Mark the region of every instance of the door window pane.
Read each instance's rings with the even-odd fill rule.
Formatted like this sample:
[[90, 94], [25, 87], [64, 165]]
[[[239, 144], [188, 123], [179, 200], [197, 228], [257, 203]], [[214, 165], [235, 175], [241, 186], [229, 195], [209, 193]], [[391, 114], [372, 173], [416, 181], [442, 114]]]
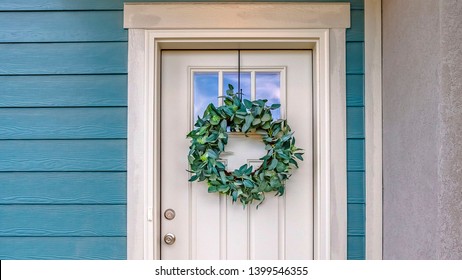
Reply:
[[[250, 72], [241, 72], [240, 85], [241, 88], [243, 93], [243, 98], [246, 99], [251, 100], [251, 76]], [[226, 90], [228, 90], [228, 84], [231, 84], [234, 88], [234, 92], [238, 92], [238, 76], [237, 72], [224, 72], [223, 75], [223, 94], [226, 94]]]
[[[280, 89], [280, 72], [256, 72], [256, 99], [268, 99], [268, 105], [278, 103], [276, 104], [281, 104]], [[281, 117], [280, 108], [272, 111], [273, 119], [278, 119]]]
[[217, 106], [218, 104], [218, 72], [195, 72], [193, 76], [194, 92], [193, 91], [194, 107], [194, 122], [196, 121], [198, 116], [202, 117], [205, 110], [207, 106], [211, 103]]

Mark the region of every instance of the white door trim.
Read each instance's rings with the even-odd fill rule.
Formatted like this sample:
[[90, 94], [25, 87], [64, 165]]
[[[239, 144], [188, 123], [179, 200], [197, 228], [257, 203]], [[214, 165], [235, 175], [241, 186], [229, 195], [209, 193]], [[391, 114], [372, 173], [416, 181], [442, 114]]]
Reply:
[[128, 159], [127, 172], [128, 180], [127, 203], [127, 258], [132, 259], [160, 259], [160, 199], [159, 152], [160, 148], [159, 103], [160, 51], [164, 48], [172, 49], [237, 48], [247, 49], [256, 48], [281, 48], [281, 42], [286, 48], [299, 49], [313, 49], [313, 89], [314, 167], [314, 200], [315, 206], [314, 229], [314, 255], [316, 259], [346, 259], [347, 232], [346, 227], [346, 121], [345, 48], [345, 27], [333, 29], [197, 29], [192, 30], [176, 29], [161, 30], [129, 29], [128, 102]]
[[208, 28], [223, 29], [256, 29], [293, 28], [350, 28], [350, 3], [320, 3], [262, 2], [258, 3], [246, 2], [237, 3], [233, 2], [207, 2], [195, 3], [155, 2], [153, 3], [125, 3], [124, 8], [124, 27], [131, 29], [204, 29]]
[[382, 58], [381, 23], [381, 0], [365, 0], [365, 115], [366, 159], [366, 259], [382, 259]]

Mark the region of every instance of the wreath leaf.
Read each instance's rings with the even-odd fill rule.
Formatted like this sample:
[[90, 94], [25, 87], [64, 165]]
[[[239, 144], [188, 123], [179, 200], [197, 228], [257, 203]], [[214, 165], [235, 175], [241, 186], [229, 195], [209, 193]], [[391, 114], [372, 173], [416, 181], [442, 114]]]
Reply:
[[[271, 111], [280, 108], [280, 104], [266, 105], [267, 100], [263, 99], [252, 101], [245, 99], [241, 101], [241, 94], [235, 93], [232, 85], [228, 85], [228, 89], [222, 106], [216, 108], [212, 103], [207, 106], [202, 117], [198, 117], [194, 129], [187, 134], [187, 138], [191, 139], [188, 156], [191, 176], [189, 181], [206, 181], [209, 193], [219, 193], [231, 196], [233, 202], [240, 201], [244, 207], [254, 201], [258, 201], [257, 210], [265, 198], [265, 192], [275, 192], [275, 195], [282, 196], [285, 192], [285, 184], [290, 175], [292, 167], [298, 168], [297, 160], [302, 161], [303, 150], [295, 146], [295, 140], [293, 133], [285, 120], [273, 120]], [[251, 131], [261, 133], [267, 154], [261, 158], [263, 164], [254, 171], [253, 166], [245, 164], [232, 172], [228, 171], [220, 156], [225, 149], [228, 139], [228, 132], [242, 132], [246, 134]]]

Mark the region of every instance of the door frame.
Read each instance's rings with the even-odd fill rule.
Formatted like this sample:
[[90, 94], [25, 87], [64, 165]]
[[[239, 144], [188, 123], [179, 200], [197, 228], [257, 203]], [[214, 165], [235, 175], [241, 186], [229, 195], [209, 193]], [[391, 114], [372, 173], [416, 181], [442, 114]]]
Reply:
[[[125, 4], [124, 27], [129, 29], [128, 98], [127, 231], [127, 258], [132, 259], [160, 259], [160, 157], [160, 53], [162, 49], [313, 49], [313, 87], [314, 225], [314, 259], [346, 259], [347, 229], [346, 161], [346, 110], [345, 29], [350, 26], [349, 3], [322, 4], [302, 3], [278, 3], [253, 3], [228, 4], [222, 11], [223, 3], [168, 3], [146, 4]], [[238, 27], [234, 27], [236, 17], [230, 16], [248, 8], [256, 13], [250, 22]], [[268, 28], [268, 12], [280, 15], [292, 15], [281, 28]], [[216, 28], [212, 22], [202, 20], [212, 13], [218, 14], [220, 18], [230, 18], [223, 24], [234, 28]], [[206, 14], [191, 19], [183, 16], [191, 13], [191, 6]], [[158, 26], [164, 17], [169, 17], [170, 25]], [[306, 14], [319, 19], [306, 21]], [[203, 29], [208, 23], [209, 29]], [[172, 8], [175, 12], [169, 14]]]

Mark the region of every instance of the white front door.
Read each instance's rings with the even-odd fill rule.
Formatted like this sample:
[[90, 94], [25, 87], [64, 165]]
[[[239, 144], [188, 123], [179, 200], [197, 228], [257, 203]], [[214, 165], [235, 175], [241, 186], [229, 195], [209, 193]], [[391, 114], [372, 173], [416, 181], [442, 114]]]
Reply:
[[[206, 183], [189, 183], [188, 162], [189, 140], [185, 136], [191, 130], [196, 119], [210, 102], [220, 105], [218, 96], [223, 95], [230, 83], [237, 89], [237, 51], [173, 51], [162, 51], [161, 74], [161, 214], [161, 259], [313, 259], [313, 159], [312, 65], [312, 52], [308, 50], [251, 50], [241, 51], [241, 85], [245, 99], [268, 99], [270, 103], [281, 103], [281, 108], [273, 113], [275, 118], [286, 118], [295, 135], [297, 146], [304, 149], [304, 159], [287, 182], [285, 195], [280, 198], [267, 193], [265, 202], [256, 209], [255, 203], [244, 209], [240, 203], [232, 203], [231, 198], [208, 192]], [[222, 157], [231, 171], [245, 163], [258, 166], [259, 160], [265, 153], [264, 146], [257, 136], [247, 137], [231, 135]], [[163, 239], [166, 234], [175, 235], [175, 243], [168, 245]], [[168, 219], [163, 215], [169, 208], [175, 212], [174, 219]]]

